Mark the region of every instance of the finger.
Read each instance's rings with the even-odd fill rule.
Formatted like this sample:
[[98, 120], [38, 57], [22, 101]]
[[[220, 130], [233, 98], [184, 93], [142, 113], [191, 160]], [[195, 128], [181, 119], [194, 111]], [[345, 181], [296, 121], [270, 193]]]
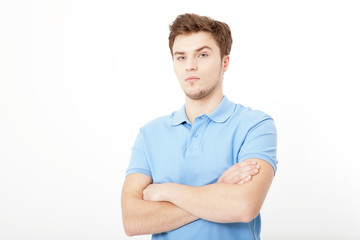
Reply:
[[238, 184], [243, 184], [250, 181], [252, 178], [252, 176], [250, 175], [240, 181]]
[[224, 177], [222, 176], [224, 175], [221, 175], [217, 182], [217, 183], [221, 183], [222, 182]]
[[249, 175], [248, 177], [244, 178], [243, 182], [241, 183], [245, 183], [250, 181], [251, 179], [252, 181], [253, 176]]
[[248, 165], [246, 166], [237, 168], [237, 170], [231, 172], [231, 174], [240, 174], [245, 172], [249, 172], [253, 170], [259, 170], [260, 168], [260, 166], [258, 165]]
[[222, 181], [231, 181], [231, 182], [235, 181], [239, 181], [243, 178], [247, 177], [249, 175], [254, 175], [258, 173], [259, 170], [260, 169], [254, 166], [247, 166], [245, 167], [244, 167], [223, 175]]
[[232, 172], [247, 166], [259, 166], [255, 160], [247, 160], [240, 162], [236, 164], [235, 164], [228, 169], [223, 172], [223, 174], [228, 175], [226, 174], [231, 174]]
[[[251, 172], [252, 169], [260, 169], [260, 165], [258, 164], [256, 160], [252, 159], [248, 160], [246, 160], [238, 163], [232, 166], [228, 169], [222, 173], [221, 177], [218, 179], [218, 183], [221, 182], [232, 183], [237, 183], [245, 177], [252, 174], [257, 174], [257, 171], [255, 171]], [[236, 177], [236, 179], [232, 178]]]
[[252, 169], [252, 170], [245, 172], [242, 173], [233, 177], [230, 181], [232, 183], [239, 183], [241, 181], [246, 181], [244, 182], [248, 181], [246, 179], [250, 177], [251, 178], [252, 176], [257, 174], [258, 172], [258, 170], [256, 169]]

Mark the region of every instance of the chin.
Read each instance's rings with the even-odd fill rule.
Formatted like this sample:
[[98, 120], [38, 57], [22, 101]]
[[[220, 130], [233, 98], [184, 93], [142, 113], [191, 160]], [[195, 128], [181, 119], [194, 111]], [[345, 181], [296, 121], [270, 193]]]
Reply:
[[208, 96], [209, 93], [206, 91], [197, 91], [199, 92], [188, 93], [190, 92], [185, 92], [186, 96], [191, 99], [194, 100], [199, 100], [207, 96]]

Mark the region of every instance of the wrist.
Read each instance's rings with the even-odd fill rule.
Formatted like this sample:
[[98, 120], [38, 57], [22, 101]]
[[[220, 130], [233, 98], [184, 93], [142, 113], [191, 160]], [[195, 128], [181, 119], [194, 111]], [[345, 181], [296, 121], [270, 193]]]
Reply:
[[164, 184], [164, 189], [162, 199], [163, 197], [164, 201], [166, 201], [171, 202], [173, 195], [175, 189], [177, 184], [175, 183], [164, 183], [163, 186]]

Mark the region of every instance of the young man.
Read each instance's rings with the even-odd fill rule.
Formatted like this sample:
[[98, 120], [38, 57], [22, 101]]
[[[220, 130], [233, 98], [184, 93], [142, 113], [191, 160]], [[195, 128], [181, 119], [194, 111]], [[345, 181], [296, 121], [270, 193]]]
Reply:
[[170, 27], [169, 45], [173, 58], [174, 68], [181, 87], [185, 94], [185, 104], [182, 109], [171, 114], [154, 120], [142, 127], [135, 142], [122, 193], [122, 212], [125, 231], [129, 236], [145, 234], [153, 234], [153, 239], [259, 239], [261, 224], [259, 212], [269, 189], [276, 169], [276, 129], [272, 118], [266, 114], [229, 101], [223, 94], [223, 76], [229, 65], [229, 57], [232, 41], [231, 33], [227, 24], [193, 14], [179, 15]]

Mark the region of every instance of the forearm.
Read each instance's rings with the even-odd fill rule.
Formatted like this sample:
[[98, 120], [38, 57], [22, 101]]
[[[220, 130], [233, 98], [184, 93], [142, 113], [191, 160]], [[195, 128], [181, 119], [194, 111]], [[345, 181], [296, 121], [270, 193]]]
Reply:
[[[153, 202], [170, 202], [194, 216], [210, 221], [222, 223], [239, 222], [250, 222], [258, 215], [271, 184], [274, 174], [273, 168], [270, 164], [263, 160], [255, 159], [258, 163], [262, 173], [252, 177], [250, 182], [243, 184], [222, 183], [221, 181], [217, 183], [199, 187], [195, 187], [191, 186], [174, 183], [152, 184], [147, 185], [142, 192], [143, 199]], [[223, 178], [226, 180], [226, 173]]]
[[167, 202], [153, 202], [134, 198], [132, 199], [128, 199], [123, 201], [126, 206], [123, 210], [123, 221], [125, 230], [127, 234], [131, 236], [136, 235], [153, 234], [170, 231], [178, 228], [182, 226], [198, 219], [198, 218], [194, 216], [188, 212], [178, 207], [171, 203]]
[[167, 201], [172, 203], [197, 217], [210, 221], [223, 223], [234, 222], [251, 222], [259, 213], [271, 184], [274, 174], [274, 170], [270, 164], [263, 160], [256, 159], [262, 169], [260, 174], [253, 177], [251, 181], [245, 184], [239, 184], [219, 183], [198, 187], [178, 184], [174, 183], [154, 184], [149, 185], [144, 191], [144, 199], [155, 201]]
[[[235, 184], [218, 183], [200, 187], [195, 187], [184, 185], [170, 183], [165, 199], [183, 209], [198, 217], [211, 221], [223, 223], [234, 222], [248, 222], [255, 218], [253, 209], [250, 205], [252, 204], [247, 197], [246, 189], [245, 185], [240, 186]], [[240, 187], [245, 187], [243, 191], [238, 191]]]

